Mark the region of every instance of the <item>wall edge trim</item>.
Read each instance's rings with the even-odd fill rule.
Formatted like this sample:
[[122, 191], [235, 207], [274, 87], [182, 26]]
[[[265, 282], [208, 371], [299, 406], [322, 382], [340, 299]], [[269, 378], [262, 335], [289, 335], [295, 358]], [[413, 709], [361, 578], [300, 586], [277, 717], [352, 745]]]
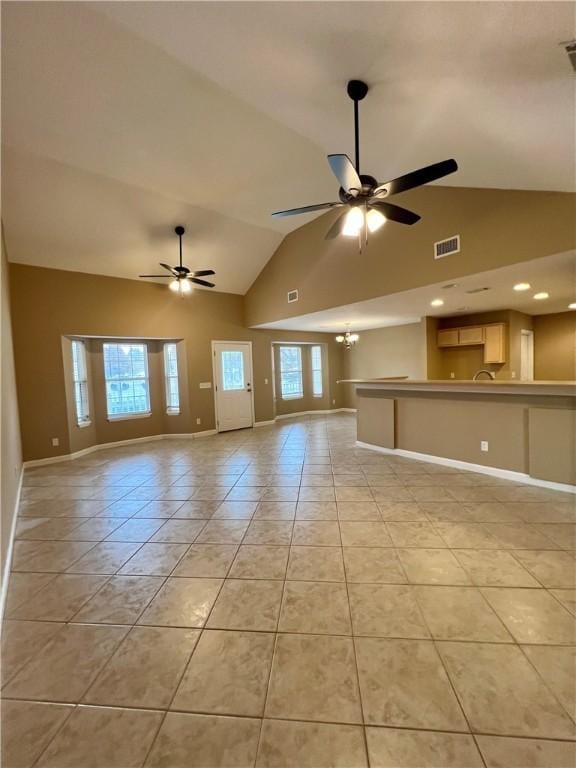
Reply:
[[2, 571], [2, 583], [0, 591], [0, 619], [4, 619], [4, 613], [8, 590], [15, 536], [21, 493], [23, 485], [24, 471], [24, 463], [21, 464], [16, 496], [14, 506], [11, 527], [8, 540], [8, 544], [6, 552], [6, 559]]
[[332, 408], [334, 409], [313, 410], [309, 410], [287, 414], [279, 414], [276, 416], [274, 421], [309, 415], [326, 414], [333, 414], [341, 412], [356, 412], [356, 409], [348, 408]]
[[561, 491], [576, 494], [576, 485], [565, 484], [545, 480], [533, 477], [524, 473], [447, 458], [400, 449], [392, 449], [360, 441], [355, 441], [358, 447], [375, 451], [381, 453], [445, 466], [488, 475], [521, 483], [525, 485], [531, 485], [553, 490]]

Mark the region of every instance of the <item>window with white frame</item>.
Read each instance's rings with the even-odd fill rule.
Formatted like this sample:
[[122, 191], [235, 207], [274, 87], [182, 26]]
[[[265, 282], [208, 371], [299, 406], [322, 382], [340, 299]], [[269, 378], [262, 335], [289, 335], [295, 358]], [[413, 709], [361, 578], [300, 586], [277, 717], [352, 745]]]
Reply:
[[300, 346], [280, 346], [279, 350], [280, 376], [280, 389], [282, 399], [297, 399], [303, 397], [302, 355]]
[[91, 423], [90, 418], [89, 397], [87, 367], [86, 346], [84, 341], [78, 340], [72, 340], [72, 366], [76, 420], [77, 426], [86, 426]]
[[106, 390], [107, 412], [110, 419], [142, 415], [148, 415], [150, 411], [149, 380], [146, 344], [136, 343], [103, 343], [103, 349], [104, 367]]
[[322, 347], [319, 345], [315, 345], [311, 347], [311, 360], [312, 382], [312, 392], [314, 397], [323, 397], [323, 382], [322, 359]]
[[165, 380], [166, 412], [169, 414], [177, 414], [180, 412], [177, 348], [177, 343], [166, 343], [164, 346], [164, 366]]

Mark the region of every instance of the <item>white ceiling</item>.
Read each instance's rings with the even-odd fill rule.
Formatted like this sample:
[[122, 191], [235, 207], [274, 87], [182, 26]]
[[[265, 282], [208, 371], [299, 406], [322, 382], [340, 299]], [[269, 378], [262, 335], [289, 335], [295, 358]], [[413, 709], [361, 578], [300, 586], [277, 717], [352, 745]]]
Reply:
[[[576, 301], [576, 252], [567, 252], [461, 278], [449, 284], [440, 283], [379, 298], [262, 325], [256, 327], [289, 330], [327, 332], [342, 332], [346, 327], [358, 331], [417, 322], [424, 316], [448, 316], [506, 309], [512, 309], [532, 315], [568, 311], [568, 304]], [[531, 289], [524, 292], [514, 292], [513, 286], [522, 282], [530, 283]], [[549, 300], [535, 300], [532, 296], [538, 292], [549, 292]], [[438, 298], [445, 300], [442, 307], [432, 307], [429, 302]], [[470, 294], [466, 291], [489, 287], [489, 291]]]
[[61, 3], [11, 2], [2, 4], [2, 68], [3, 212], [10, 261], [128, 277], [155, 270], [158, 260], [175, 261], [174, 224], [183, 223], [189, 230], [184, 257], [190, 267], [213, 266], [218, 290], [244, 294], [286, 233], [310, 218], [270, 219], [274, 209], [334, 199], [337, 187], [324, 158], [328, 152], [352, 152], [351, 104], [344, 93], [349, 77], [364, 77], [372, 87], [361, 111], [362, 167], [382, 179], [454, 155], [461, 170], [446, 180], [450, 185], [566, 190], [574, 185], [574, 82], [568, 59], [558, 43], [575, 35], [573, 5], [561, 2], [467, 3], [355, 2], [165, 2]]

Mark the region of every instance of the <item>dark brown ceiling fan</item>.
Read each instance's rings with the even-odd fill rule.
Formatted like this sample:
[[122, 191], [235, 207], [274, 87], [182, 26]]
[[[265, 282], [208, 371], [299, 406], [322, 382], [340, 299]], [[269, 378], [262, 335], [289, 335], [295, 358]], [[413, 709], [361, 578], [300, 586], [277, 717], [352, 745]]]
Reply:
[[182, 264], [182, 238], [185, 233], [185, 228], [182, 226], [176, 226], [174, 230], [179, 239], [179, 264], [173, 267], [165, 263], [160, 263], [160, 266], [166, 270], [170, 274], [148, 275], [139, 275], [140, 278], [173, 278], [169, 286], [174, 292], [185, 293], [190, 293], [192, 289], [191, 283], [210, 288], [215, 287], [215, 284], [198, 278], [206, 276], [215, 275], [214, 271], [210, 269], [192, 271]]
[[331, 169], [340, 184], [339, 201], [318, 204], [274, 212], [273, 217], [282, 217], [342, 207], [346, 208], [336, 219], [326, 234], [325, 239], [331, 239], [341, 234], [367, 239], [368, 233], [376, 231], [388, 220], [407, 225], [413, 225], [420, 219], [419, 215], [385, 200], [394, 195], [423, 185], [441, 178], [456, 171], [458, 167], [454, 158], [421, 168], [384, 183], [379, 183], [373, 176], [360, 173], [359, 149], [359, 125], [358, 104], [368, 93], [368, 86], [361, 80], [350, 80], [347, 86], [348, 95], [354, 103], [355, 155], [355, 165], [346, 154], [329, 154], [328, 161]]

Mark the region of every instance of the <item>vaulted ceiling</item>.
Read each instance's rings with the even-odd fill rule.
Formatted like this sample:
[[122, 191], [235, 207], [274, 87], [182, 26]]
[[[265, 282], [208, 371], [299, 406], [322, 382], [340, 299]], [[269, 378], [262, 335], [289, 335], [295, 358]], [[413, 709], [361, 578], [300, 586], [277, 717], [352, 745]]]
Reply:
[[2, 61], [3, 219], [10, 261], [127, 277], [154, 270], [157, 261], [175, 262], [178, 248], [170, 228], [179, 223], [186, 225], [185, 260], [191, 267], [213, 266], [218, 290], [245, 293], [286, 233], [310, 219], [271, 220], [271, 210], [334, 199], [337, 186], [324, 160], [327, 152], [353, 152], [351, 106], [344, 92], [347, 79], [363, 77], [372, 87], [361, 111], [362, 168], [382, 180], [453, 155], [461, 170], [446, 180], [449, 185], [568, 191], [574, 186], [574, 76], [560, 42], [574, 36], [572, 4], [560, 2], [459, 3], [353, 2], [219, 2], [3, 3], [2, 8]]

